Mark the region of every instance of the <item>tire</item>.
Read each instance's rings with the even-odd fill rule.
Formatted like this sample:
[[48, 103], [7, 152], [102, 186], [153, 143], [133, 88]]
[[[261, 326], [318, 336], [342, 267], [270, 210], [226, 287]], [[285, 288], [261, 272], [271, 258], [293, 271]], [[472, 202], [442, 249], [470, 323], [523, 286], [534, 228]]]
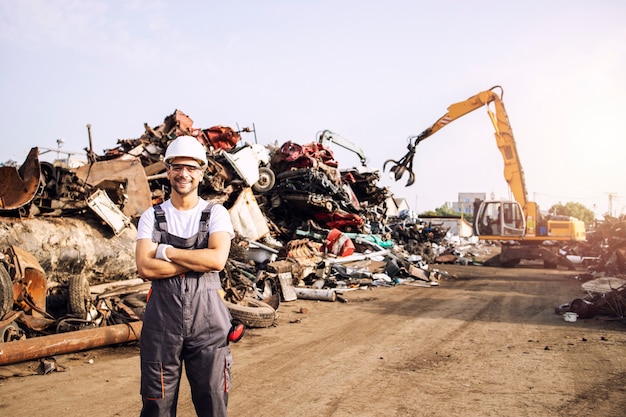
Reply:
[[21, 333], [19, 328], [17, 324], [13, 321], [14, 322], [9, 323], [3, 327], [0, 328], [0, 344], [10, 342], [15, 340], [19, 340], [20, 333]]
[[226, 301], [224, 301], [231, 314], [233, 321], [237, 321], [243, 323], [248, 328], [264, 328], [272, 326], [277, 318], [276, 311], [269, 305], [259, 300], [248, 298], [246, 298], [237, 304]]
[[80, 275], [73, 275], [69, 281], [69, 310], [71, 314], [81, 319], [87, 319], [88, 308], [91, 304], [90, 286], [87, 279]]
[[260, 193], [265, 193], [269, 191], [274, 187], [275, 183], [275, 174], [270, 168], [266, 167], [259, 167], [259, 179], [252, 187], [253, 191]]
[[13, 289], [12, 280], [4, 264], [0, 262], [0, 318], [4, 317], [5, 314], [9, 312], [12, 308], [14, 300], [14, 293]]

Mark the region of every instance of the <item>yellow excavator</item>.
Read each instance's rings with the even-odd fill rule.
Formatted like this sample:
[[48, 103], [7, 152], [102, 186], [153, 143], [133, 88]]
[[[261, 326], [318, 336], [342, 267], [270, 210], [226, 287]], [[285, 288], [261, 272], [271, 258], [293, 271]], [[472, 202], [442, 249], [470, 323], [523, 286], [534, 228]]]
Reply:
[[486, 264], [513, 267], [523, 259], [532, 260], [543, 260], [545, 268], [555, 268], [560, 264], [572, 269], [574, 265], [558, 250], [565, 243], [587, 240], [584, 222], [574, 218], [562, 216], [543, 217], [537, 204], [528, 200], [523, 171], [519, 158], [511, 126], [502, 100], [503, 90], [501, 86], [495, 86], [463, 101], [450, 105], [446, 114], [417, 136], [409, 137], [408, 153], [401, 160], [387, 160], [383, 166], [383, 171], [391, 163], [391, 172], [397, 182], [406, 172], [410, 176], [406, 186], [412, 185], [415, 181], [412, 165], [416, 147], [420, 142], [429, 137], [451, 122], [481, 107], [485, 107], [495, 130], [496, 144], [504, 160], [504, 175], [515, 201], [492, 200], [478, 201], [474, 202], [474, 232], [481, 240], [501, 241], [501, 253]]

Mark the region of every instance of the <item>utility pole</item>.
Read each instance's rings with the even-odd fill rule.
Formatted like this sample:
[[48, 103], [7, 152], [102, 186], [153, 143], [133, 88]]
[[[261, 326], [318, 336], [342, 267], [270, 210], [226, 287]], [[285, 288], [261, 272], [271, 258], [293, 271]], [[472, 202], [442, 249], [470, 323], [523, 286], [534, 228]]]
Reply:
[[617, 195], [617, 193], [610, 192], [608, 193], [604, 193], [608, 195], [608, 215], [612, 217], [613, 217], [613, 200]]
[[90, 163], [91, 164], [92, 164], [97, 161], [96, 160], [95, 154], [93, 151], [93, 146], [91, 130], [91, 124], [86, 125], [88, 132], [89, 147], [87, 151], [88, 155], [88, 159]]

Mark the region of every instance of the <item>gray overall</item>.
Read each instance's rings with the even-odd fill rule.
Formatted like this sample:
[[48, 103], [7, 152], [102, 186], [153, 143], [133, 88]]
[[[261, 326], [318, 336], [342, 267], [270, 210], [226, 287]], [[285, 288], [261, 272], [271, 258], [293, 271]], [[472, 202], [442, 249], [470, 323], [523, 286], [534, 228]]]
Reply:
[[[232, 318], [218, 291], [221, 287], [219, 272], [201, 273], [192, 272], [170, 278], [153, 280], [151, 292], [145, 312], [140, 340], [141, 372], [142, 417], [175, 417], [183, 362], [191, 390], [192, 400], [198, 417], [226, 417], [232, 362], [232, 354], [227, 340]], [[186, 239], [168, 233], [164, 212], [159, 205], [155, 206], [155, 227], [153, 241], [172, 245], [179, 248], [206, 248], [208, 244], [208, 221], [212, 204], [202, 212], [199, 231], [196, 236]]]

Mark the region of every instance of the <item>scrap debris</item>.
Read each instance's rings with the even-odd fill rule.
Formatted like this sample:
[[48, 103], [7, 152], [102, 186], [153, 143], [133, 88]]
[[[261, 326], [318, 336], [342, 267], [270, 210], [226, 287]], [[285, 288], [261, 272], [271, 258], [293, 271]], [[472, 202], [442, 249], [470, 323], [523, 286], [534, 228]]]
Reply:
[[[350, 290], [399, 285], [428, 288], [438, 286], [447, 275], [430, 266], [437, 263], [472, 263], [472, 251], [480, 250], [476, 243], [453, 241], [449, 228], [436, 221], [426, 221], [406, 211], [394, 212], [394, 197], [387, 188], [378, 186], [379, 171], [368, 168], [361, 148], [325, 129], [314, 142], [300, 144], [291, 140], [266, 146], [257, 144], [255, 129], [239, 129], [218, 125], [208, 128], [195, 128], [191, 118], [178, 109], [157, 126], [144, 125], [144, 132], [136, 139], [118, 139], [117, 146], [97, 155], [90, 145], [82, 162], [63, 160], [40, 162], [39, 148], [32, 148], [23, 164], [0, 166], [0, 223], [24, 225], [37, 220], [51, 222], [59, 231], [69, 224], [89, 240], [91, 235], [67, 219], [82, 220], [91, 227], [99, 227], [103, 238], [96, 245], [107, 258], [90, 260], [82, 246], [59, 255], [60, 244], [45, 250], [46, 245], [36, 233], [7, 234], [5, 241], [10, 243], [0, 256], [0, 343], [21, 342], [77, 330], [96, 331], [78, 349], [109, 338], [97, 330], [111, 329], [116, 341], [134, 340], [145, 308], [149, 285], [137, 277], [131, 253], [136, 221], [149, 206], [163, 202], [170, 193], [162, 158], [168, 143], [180, 135], [194, 136], [206, 148], [209, 165], [199, 189], [199, 196], [227, 207], [236, 232], [228, 262], [221, 275], [225, 301], [236, 318], [248, 327], [268, 327], [274, 325], [281, 303], [302, 299], [348, 302]], [[624, 218], [611, 227], [608, 221], [590, 245], [562, 249], [584, 266], [616, 277], [624, 274], [626, 254], [624, 247]], [[568, 310], [576, 309], [577, 304], [592, 310], [609, 309], [624, 318], [623, 285], [599, 296], [589, 294], [581, 303], [570, 303]], [[342, 168], [327, 143], [334, 142], [357, 153], [363, 165], [359, 167]], [[24, 359], [18, 353], [13, 359], [0, 352], [0, 363]]]
[[586, 268], [586, 273], [576, 277], [582, 281], [581, 288], [584, 295], [554, 309], [557, 314], [575, 313], [576, 317], [582, 319], [596, 318], [626, 320], [626, 216], [623, 215], [619, 218], [605, 217], [605, 221], [601, 223], [585, 244], [578, 247], [569, 249], [568, 254], [576, 258], [581, 265]]

